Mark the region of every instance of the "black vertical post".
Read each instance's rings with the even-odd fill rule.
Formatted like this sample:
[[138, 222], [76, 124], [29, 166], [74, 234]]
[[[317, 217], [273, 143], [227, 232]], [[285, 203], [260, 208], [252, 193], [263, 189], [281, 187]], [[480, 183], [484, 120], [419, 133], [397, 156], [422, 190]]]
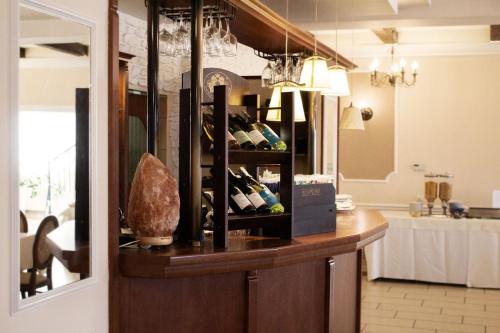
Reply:
[[180, 89], [180, 97], [179, 128], [182, 130], [179, 130], [179, 184], [180, 206], [180, 222], [177, 230], [180, 240], [185, 241], [189, 241], [192, 235], [190, 219], [191, 215], [191, 143], [190, 110], [190, 97], [191, 89]]
[[226, 109], [227, 86], [215, 86], [214, 89], [214, 144], [214, 183], [218, 187], [214, 192], [214, 246], [224, 248], [228, 246], [228, 217], [227, 213], [228, 209], [228, 145], [227, 141], [228, 121], [228, 117]]
[[281, 120], [280, 137], [286, 142], [288, 149], [291, 153], [287, 164], [281, 164], [280, 169], [280, 200], [287, 212], [291, 214], [288, 225], [280, 229], [280, 238], [290, 239], [293, 233], [294, 199], [294, 171], [295, 167], [294, 163], [295, 149], [295, 128], [294, 115], [295, 107], [294, 103], [293, 92], [284, 92], [281, 96]]
[[90, 201], [90, 187], [89, 180], [90, 176], [89, 169], [89, 100], [89, 88], [76, 88], [76, 130], [75, 153], [76, 157], [75, 172], [75, 241], [89, 241], [89, 232], [90, 226], [89, 221]]
[[190, 221], [192, 233], [191, 240], [195, 246], [200, 244], [201, 236], [200, 213], [201, 215], [201, 185], [202, 181], [201, 164], [201, 108], [203, 88], [203, 45], [202, 41], [203, 37], [202, 33], [203, 21], [203, 0], [191, 0], [191, 5], [192, 9], [191, 16], [191, 135], [192, 139], [191, 146], [191, 200]]
[[156, 136], [158, 120], [158, 109], [159, 101], [158, 80], [159, 58], [158, 47], [159, 49], [159, 7], [158, 0], [148, 0], [148, 11], [147, 34], [148, 54], [147, 77], [148, 81], [147, 128], [147, 151], [154, 155], [156, 151]]

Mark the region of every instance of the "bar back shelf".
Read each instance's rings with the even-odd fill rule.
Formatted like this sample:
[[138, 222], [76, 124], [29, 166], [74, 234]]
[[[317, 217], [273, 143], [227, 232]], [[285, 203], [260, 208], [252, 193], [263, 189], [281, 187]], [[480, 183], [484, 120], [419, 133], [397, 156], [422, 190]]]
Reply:
[[[292, 93], [283, 93], [282, 97], [280, 137], [287, 145], [287, 151], [237, 150], [229, 150], [228, 145], [228, 106], [227, 99], [228, 95], [226, 86], [215, 86], [214, 91], [214, 98], [213, 103], [202, 103], [214, 107], [214, 123], [213, 164], [200, 165], [200, 169], [213, 167], [213, 178], [211, 182], [204, 182], [203, 186], [213, 186], [213, 206], [214, 214], [213, 237], [214, 247], [227, 248], [229, 243], [228, 232], [232, 230], [253, 229], [263, 228], [266, 234], [285, 239], [291, 239], [292, 235], [293, 203], [293, 186], [295, 147], [294, 140], [293, 97]], [[285, 208], [285, 212], [280, 214], [261, 214], [239, 215], [228, 214], [228, 168], [231, 164], [247, 166], [250, 171], [258, 172], [259, 167], [268, 165], [279, 166], [280, 172], [280, 202]], [[248, 113], [254, 116], [259, 106], [259, 95], [250, 95], [244, 97], [244, 103]], [[188, 109], [181, 99], [181, 119], [187, 119]], [[190, 184], [182, 177], [186, 177], [191, 173], [180, 171], [180, 184]], [[182, 171], [183, 165], [181, 160], [180, 167]], [[182, 212], [180, 221], [183, 221]], [[183, 203], [181, 198], [181, 208]]]

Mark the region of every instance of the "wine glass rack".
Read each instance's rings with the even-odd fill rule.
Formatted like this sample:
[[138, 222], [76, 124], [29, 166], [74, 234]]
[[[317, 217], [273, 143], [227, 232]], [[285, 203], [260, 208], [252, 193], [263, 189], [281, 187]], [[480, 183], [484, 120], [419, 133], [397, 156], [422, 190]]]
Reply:
[[[295, 142], [294, 143], [293, 93], [287, 92], [282, 94], [282, 113], [280, 132], [280, 137], [287, 145], [287, 151], [267, 151], [229, 150], [228, 145], [228, 106], [227, 99], [228, 95], [226, 86], [214, 86], [214, 101], [202, 104], [206, 106], [212, 106], [214, 110], [214, 134], [213, 165], [200, 165], [200, 168], [206, 168], [213, 167], [213, 208], [214, 212], [213, 241], [215, 247], [224, 248], [228, 247], [229, 239], [228, 233], [232, 230], [250, 229], [254, 230], [262, 228], [264, 234], [291, 240], [292, 235], [293, 209]], [[228, 214], [228, 168], [231, 164], [246, 165], [249, 170], [258, 170], [258, 166], [280, 166], [280, 202], [285, 208], [285, 212], [280, 214], [262, 214], [238, 215]], [[179, 178], [181, 194], [181, 224], [188, 220], [184, 218], [188, 212], [183, 209], [182, 196], [183, 187], [191, 182], [200, 180], [188, 179], [190, 173], [182, 167], [188, 164], [188, 160], [181, 161], [179, 167]], [[189, 89], [182, 89], [180, 104], [180, 122], [181, 129], [189, 125]], [[260, 108], [258, 95], [243, 96], [244, 105], [250, 115], [255, 115]], [[184, 151], [186, 139], [181, 130], [180, 137], [180, 157], [190, 155]], [[188, 226], [188, 228], [198, 228], [198, 226]], [[180, 225], [182, 230], [186, 227]]]
[[[210, 17], [216, 17], [222, 19], [227, 19], [231, 20], [234, 19], [236, 12], [236, 8], [225, 0], [204, 0], [203, 13], [203, 18], [206, 19]], [[165, 16], [170, 19], [174, 21], [183, 20], [190, 20], [192, 10], [190, 6], [186, 6], [185, 1], [170, 1], [167, 6], [161, 5], [159, 9], [159, 14]], [[149, 2], [146, 0], [144, 5], [147, 7]]]

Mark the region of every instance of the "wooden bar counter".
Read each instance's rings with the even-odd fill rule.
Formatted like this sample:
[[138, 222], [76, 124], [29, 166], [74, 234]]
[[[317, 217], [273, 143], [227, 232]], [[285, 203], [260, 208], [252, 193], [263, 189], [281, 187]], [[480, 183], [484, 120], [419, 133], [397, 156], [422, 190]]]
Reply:
[[119, 333], [188, 332], [299, 332], [303, 333], [324, 332], [348, 333], [360, 331], [361, 248], [384, 235], [387, 223], [379, 212], [372, 210], [357, 210], [350, 213], [338, 213], [337, 232], [298, 237], [291, 240], [284, 240], [250, 236], [231, 239], [229, 249], [215, 249], [208, 245], [198, 248], [182, 245], [173, 245], [162, 250], [121, 249], [119, 255], [120, 279], [115, 280], [120, 302], [116, 313], [119, 317]]

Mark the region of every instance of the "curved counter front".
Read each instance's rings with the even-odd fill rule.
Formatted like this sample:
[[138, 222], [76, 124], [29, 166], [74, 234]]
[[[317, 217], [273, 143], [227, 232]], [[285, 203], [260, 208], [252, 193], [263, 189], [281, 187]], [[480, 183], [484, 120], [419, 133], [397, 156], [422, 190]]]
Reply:
[[357, 210], [351, 213], [339, 213], [337, 217], [337, 232], [299, 237], [289, 240], [249, 236], [231, 239], [229, 249], [215, 249], [208, 243], [198, 248], [176, 244], [161, 250], [121, 249], [119, 255], [120, 277], [117, 284], [111, 286], [113, 310], [119, 319], [119, 332], [180, 332], [305, 332], [336, 332], [340, 333], [359, 332], [360, 328], [361, 249], [366, 245], [383, 236], [387, 227], [387, 222], [379, 212], [372, 210]]

